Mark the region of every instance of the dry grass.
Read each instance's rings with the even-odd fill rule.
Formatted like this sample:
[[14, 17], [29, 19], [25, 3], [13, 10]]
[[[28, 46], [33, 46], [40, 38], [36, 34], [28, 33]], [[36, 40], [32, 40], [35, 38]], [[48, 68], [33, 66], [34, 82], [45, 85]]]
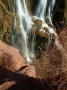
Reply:
[[45, 78], [52, 77], [52, 76], [57, 74], [63, 72], [63, 65], [64, 67], [63, 63], [64, 59], [62, 56], [61, 51], [60, 53], [57, 49], [53, 48], [53, 51], [52, 49], [50, 53], [50, 51], [47, 53], [43, 52], [45, 53], [41, 55], [43, 56], [38, 60], [33, 61], [33, 63], [36, 69], [37, 75], [37, 77], [43, 78], [47, 79]]
[[41, 50], [41, 51], [40, 55], [41, 53], [40, 57], [41, 55], [40, 59], [36, 60], [33, 61], [34, 66], [36, 67], [37, 77], [41, 78], [45, 78], [52, 77], [54, 75], [58, 74], [62, 72], [67, 71], [67, 57], [66, 59], [65, 55], [67, 52], [64, 52], [65, 51], [67, 51], [67, 42], [66, 44], [67, 38], [67, 32], [66, 28], [64, 29], [63, 29], [61, 33], [59, 35], [59, 39], [61, 43], [62, 47], [63, 45], [64, 51], [63, 50], [62, 48], [62, 50], [58, 49], [56, 45], [52, 46], [52, 48], [51, 48], [46, 52]]

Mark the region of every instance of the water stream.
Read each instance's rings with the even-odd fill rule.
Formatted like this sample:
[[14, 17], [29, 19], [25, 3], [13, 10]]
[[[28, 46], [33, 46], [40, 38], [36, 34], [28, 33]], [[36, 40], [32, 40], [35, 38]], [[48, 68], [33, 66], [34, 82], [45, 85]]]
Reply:
[[[29, 13], [28, 10], [27, 4], [27, 0], [16, 0], [17, 12], [18, 18], [19, 16], [20, 23], [20, 27], [22, 35], [22, 42], [21, 40], [22, 44], [23, 50], [22, 50], [24, 58], [27, 58], [25, 59], [29, 62], [31, 62], [30, 56], [32, 55], [33, 57], [34, 53], [33, 55], [34, 51], [33, 53], [34, 49], [34, 46], [33, 48], [34, 42], [34, 36], [36, 35], [33, 35], [32, 40], [33, 38], [32, 45], [30, 48], [32, 49], [30, 53], [30, 51], [28, 45], [29, 45], [28, 40], [28, 36], [29, 38], [28, 34], [33, 24], [32, 17]], [[56, 0], [39, 0], [38, 5], [37, 7], [35, 16], [36, 16], [41, 19], [44, 23], [43, 25], [42, 23], [42, 27], [44, 27], [44, 26], [48, 28], [49, 29], [49, 33], [54, 33], [57, 37], [57, 35], [53, 28], [50, 28], [46, 22], [45, 23], [46, 17], [50, 20], [49, 21], [48, 23], [52, 24], [52, 19], [51, 21], [52, 15], [52, 13]], [[49, 38], [49, 42], [48, 45], [50, 42], [50, 36]], [[58, 46], [57, 42], [56, 45]], [[48, 9], [47, 7], [48, 4]], [[46, 11], [47, 9], [47, 13]]]
[[51, 17], [52, 15], [52, 13], [56, 0], [39, 0], [39, 3], [36, 10], [36, 16], [40, 17], [42, 20], [45, 20], [46, 16]]
[[20, 23], [20, 27], [22, 35], [22, 42], [21, 40], [23, 47], [22, 45], [23, 49], [23, 52], [22, 50], [24, 58], [26, 58], [27, 61], [30, 62], [30, 59], [28, 45], [28, 35], [27, 35], [32, 25], [32, 23], [31, 16], [29, 15], [26, 3], [26, 0], [23, 0], [23, 2], [20, 0], [16, 0], [17, 12], [18, 17], [19, 16]]

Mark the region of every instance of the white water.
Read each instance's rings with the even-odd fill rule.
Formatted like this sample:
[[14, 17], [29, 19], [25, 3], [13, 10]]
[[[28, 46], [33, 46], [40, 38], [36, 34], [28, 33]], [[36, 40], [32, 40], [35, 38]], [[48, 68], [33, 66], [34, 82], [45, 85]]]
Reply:
[[[49, 0], [39, 0], [39, 2], [36, 12], [36, 16], [40, 18], [43, 22], [42, 24], [42, 28], [46, 27], [47, 29], [48, 27], [49, 33], [48, 34], [52, 33], [56, 34], [54, 35], [57, 36], [56, 32], [54, 31], [55, 29], [48, 26], [48, 23], [54, 25], [52, 23], [51, 16], [52, 18], [52, 13], [56, 0], [51, 0], [51, 2], [48, 7], [48, 10], [47, 7]], [[51, 41], [51, 38], [49, 36], [48, 44], [47, 49]], [[49, 19], [49, 22], [47, 23], [44, 21], [47, 19]], [[46, 10], [47, 8], [47, 12], [46, 14]], [[42, 32], [44, 32], [43, 29]], [[47, 16], [46, 17], [46, 15], [47, 15]]]
[[37, 16], [44, 20], [45, 16], [44, 15], [46, 11], [47, 0], [39, 0], [39, 2], [36, 12], [36, 16]]
[[52, 16], [52, 12], [55, 5], [56, 0], [52, 0], [49, 6], [48, 11], [48, 16], [51, 17]]
[[[32, 20], [31, 16], [30, 16], [28, 11], [27, 2], [29, 0], [16, 0], [17, 11], [17, 15], [19, 16], [20, 23], [20, 27], [22, 35], [22, 42], [21, 40], [23, 50], [22, 50], [24, 58], [27, 58], [25, 59], [29, 62], [31, 62], [30, 56], [34, 56], [34, 45], [33, 47], [34, 43], [34, 37], [31, 38], [33, 38], [31, 52], [29, 51], [28, 42], [28, 33], [30, 29], [31, 28], [33, 23]], [[46, 9], [48, 2], [48, 0], [39, 0], [39, 2], [36, 12], [36, 17], [37, 15], [39, 19], [40, 18], [44, 23], [43, 25], [42, 23], [42, 29], [44, 27], [48, 27], [48, 28], [50, 32], [48, 33], [55, 33], [56, 34], [54, 30], [55, 29], [50, 28], [46, 22], [44, 21], [46, 18], [45, 14], [46, 16]], [[52, 24], [51, 15], [51, 13], [55, 4], [55, 0], [52, 0], [50, 6], [48, 8], [48, 13], [47, 17], [49, 17], [49, 21], [51, 22], [48, 22]], [[49, 38], [49, 43], [50, 41], [50, 36]]]
[[[39, 2], [36, 12], [36, 16], [37, 16], [43, 20], [47, 17], [45, 16], [46, 14], [46, 10], [49, 0], [39, 0]], [[56, 0], [51, 0], [51, 2], [49, 6], [48, 5], [47, 13], [48, 15], [46, 16], [51, 17], [52, 13]]]
[[22, 42], [21, 40], [23, 47], [22, 45], [23, 49], [24, 50], [22, 50], [24, 58], [26, 58], [26, 59], [29, 63], [31, 61], [30, 58], [28, 46], [28, 35], [27, 35], [29, 31], [30, 27], [31, 29], [32, 23], [31, 18], [28, 12], [26, 2], [25, 1], [27, 0], [23, 0], [23, 4], [21, 0], [16, 0], [17, 12], [18, 17], [19, 15], [20, 23], [20, 27], [22, 35]]

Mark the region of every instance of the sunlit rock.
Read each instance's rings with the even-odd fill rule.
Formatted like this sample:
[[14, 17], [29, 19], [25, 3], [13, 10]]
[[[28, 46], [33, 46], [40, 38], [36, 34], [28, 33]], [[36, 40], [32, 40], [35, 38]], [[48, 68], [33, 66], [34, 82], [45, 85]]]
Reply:
[[13, 71], [16, 71], [20, 69], [20, 67], [24, 66], [25, 64], [24, 60], [21, 55], [20, 55], [18, 50], [8, 45], [7, 45], [0, 41], [0, 67]]
[[36, 31], [39, 31], [41, 29], [42, 25], [42, 19], [41, 21], [38, 17], [34, 16], [33, 15], [33, 19], [32, 17], [35, 27]]
[[[35, 70], [35, 67], [33, 65], [29, 65], [27, 64], [27, 65], [25, 65], [24, 67], [22, 67], [23, 68], [18, 71], [18, 73], [20, 73], [20, 74], [28, 75], [29, 77], [36, 77], [36, 70]], [[24, 68], [24, 69], [23, 69]]]
[[[0, 67], [14, 72], [17, 71], [19, 73], [21, 73], [27, 75], [31, 77], [35, 77], [36, 76], [35, 67], [32, 65], [25, 64], [25, 62], [22, 56], [20, 55], [18, 50], [17, 49], [5, 44], [4, 43], [0, 41]], [[25, 67], [25, 68], [24, 69], [24, 67]]]
[[55, 29], [53, 25], [50, 21], [48, 17], [46, 20], [47, 21], [44, 21], [39, 18], [35, 16], [33, 16], [34, 28], [34, 30], [33, 30], [35, 33], [47, 38], [50, 38], [48, 37], [53, 38], [55, 39], [57, 35], [55, 31]]

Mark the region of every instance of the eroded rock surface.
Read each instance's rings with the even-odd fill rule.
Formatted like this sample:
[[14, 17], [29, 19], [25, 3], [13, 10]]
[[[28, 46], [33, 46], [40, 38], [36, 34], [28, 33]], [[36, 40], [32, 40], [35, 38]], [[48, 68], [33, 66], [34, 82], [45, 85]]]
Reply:
[[25, 64], [25, 62], [23, 58], [20, 54], [18, 49], [15, 48], [4, 43], [0, 41], [0, 90], [6, 90], [13, 85], [17, 83], [16, 81], [26, 80], [25, 79], [26, 76], [27, 78], [30, 77], [34, 77], [35, 79], [36, 75], [35, 67], [32, 65]]
[[37, 34], [38, 34], [42, 36], [47, 38], [51, 37], [55, 39], [57, 35], [55, 32], [55, 29], [52, 23], [51, 22], [50, 18], [46, 18], [46, 20], [44, 21], [39, 18], [35, 16], [32, 17], [34, 23], [33, 28], [32, 28], [36, 35]]
[[24, 66], [25, 64], [24, 60], [21, 55], [20, 55], [18, 50], [8, 45], [7, 45], [0, 41], [0, 65], [1, 67], [12, 71], [16, 71], [20, 69], [20, 67]]

